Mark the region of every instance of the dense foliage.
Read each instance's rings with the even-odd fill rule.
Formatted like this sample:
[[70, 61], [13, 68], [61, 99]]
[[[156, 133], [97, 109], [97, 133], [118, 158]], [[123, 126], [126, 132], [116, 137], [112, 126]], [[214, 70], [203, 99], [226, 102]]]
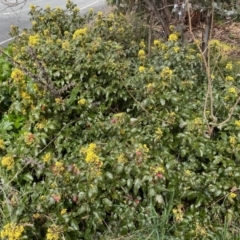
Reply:
[[[43, 10], [31, 6], [32, 29], [24, 32], [13, 41], [13, 67], [0, 63], [7, 72], [1, 72], [1, 89], [5, 89], [10, 98], [0, 122], [1, 186], [0, 190], [1, 216], [1, 239], [19, 239], [23, 237], [30, 239], [99, 239], [106, 229], [121, 234], [150, 226], [154, 223], [151, 215], [153, 211], [161, 217], [167, 210], [168, 218], [161, 226], [168, 230], [163, 234], [176, 239], [214, 239], [224, 234], [232, 239], [239, 234], [239, 199], [240, 175], [239, 168], [240, 130], [239, 107], [235, 108], [230, 120], [220, 126], [208, 128], [212, 120], [209, 114], [209, 103], [205, 111], [207, 117], [203, 119], [203, 114], [206, 91], [206, 77], [202, 67], [201, 56], [197, 51], [196, 44], [189, 46], [182, 46], [176, 33], [172, 33], [166, 43], [156, 39], [152, 42], [151, 53], [147, 53], [146, 41], [146, 29], [142, 26], [137, 29], [121, 15], [94, 13], [91, 9], [86, 16], [81, 17], [75, 5], [68, 0], [67, 10], [47, 8]], [[217, 41], [212, 41], [211, 48], [215, 51], [210, 60], [215, 64], [211, 74], [212, 79], [216, 85], [213, 90], [214, 110], [219, 122], [226, 119], [239, 94], [239, 63], [220, 59], [222, 45]], [[18, 29], [13, 26], [11, 35], [18, 36]], [[6, 102], [1, 98], [1, 105]]]

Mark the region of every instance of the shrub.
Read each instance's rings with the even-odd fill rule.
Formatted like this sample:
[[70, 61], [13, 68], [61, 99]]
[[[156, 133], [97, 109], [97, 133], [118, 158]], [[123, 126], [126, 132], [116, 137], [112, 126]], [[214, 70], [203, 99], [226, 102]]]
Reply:
[[[207, 116], [207, 123], [202, 116], [206, 88], [205, 83], [206, 77], [202, 67], [201, 58], [194, 45], [185, 47], [179, 43], [177, 36], [174, 32], [166, 43], [156, 39], [152, 44], [151, 55], [147, 55], [146, 42], [133, 36], [134, 29], [122, 15], [105, 15], [91, 11], [84, 17], [79, 17], [79, 12], [75, 5], [68, 1], [66, 10], [46, 8], [42, 10], [32, 6], [30, 12], [33, 22], [33, 28], [17, 37], [13, 44], [14, 67], [8, 87], [12, 88], [11, 97], [12, 104], [0, 122], [2, 135], [0, 143], [2, 188], [0, 194], [2, 214], [2, 237], [9, 237], [6, 232], [9, 227], [19, 229], [19, 235], [33, 239], [45, 238], [50, 239], [99, 239], [106, 229], [122, 234], [151, 225], [152, 220], [149, 216], [152, 208], [159, 215], [163, 214], [168, 205], [168, 201], [172, 198], [173, 208], [168, 218], [169, 230], [164, 234], [174, 236], [178, 239], [195, 238], [203, 239], [221, 236], [223, 223], [227, 222], [231, 236], [235, 235], [238, 222], [239, 175], [238, 166], [239, 139], [238, 135], [239, 121], [237, 111], [234, 112], [230, 121], [220, 129], [216, 127], [210, 133], [208, 126], [212, 116]], [[239, 77], [237, 73], [237, 64], [228, 62], [221, 74], [213, 73], [218, 84], [213, 93], [218, 119], [224, 120], [237, 97]], [[14, 27], [11, 35], [18, 34], [18, 29]], [[207, 104], [206, 114], [210, 110]]]

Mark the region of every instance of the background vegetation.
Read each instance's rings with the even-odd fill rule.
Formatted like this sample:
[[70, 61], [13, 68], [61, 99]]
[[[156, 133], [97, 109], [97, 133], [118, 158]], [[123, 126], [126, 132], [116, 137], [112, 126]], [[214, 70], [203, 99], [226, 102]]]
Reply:
[[181, 42], [179, 34], [173, 27], [166, 41], [159, 39], [148, 40], [149, 29], [143, 24], [133, 24], [124, 15], [111, 13], [107, 16], [101, 12], [95, 13], [91, 9], [83, 18], [79, 14], [79, 10], [72, 2], [67, 1], [67, 10], [47, 8], [43, 10], [31, 5], [32, 28], [19, 35], [18, 27], [12, 27], [11, 34], [16, 37], [11, 47], [1, 52], [0, 68], [1, 92], [0, 149], [1, 165], [0, 169], [1, 183], [0, 187], [1, 239], [105, 239], [109, 236], [127, 235], [127, 239], [176, 239], [239, 239], [239, 190], [240, 186], [239, 157], [240, 144], [239, 89], [240, 78], [239, 71], [240, 62], [226, 58], [222, 54], [225, 45], [215, 39], [210, 42], [208, 59], [201, 50], [198, 38], [191, 44], [185, 45]]

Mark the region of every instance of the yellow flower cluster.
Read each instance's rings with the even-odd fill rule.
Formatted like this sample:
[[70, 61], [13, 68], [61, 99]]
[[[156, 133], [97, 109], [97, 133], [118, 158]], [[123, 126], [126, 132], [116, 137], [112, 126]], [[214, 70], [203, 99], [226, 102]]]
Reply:
[[200, 226], [200, 225], [197, 221], [196, 226], [195, 232], [197, 236], [201, 235], [202, 236], [206, 235], [207, 233], [206, 229], [202, 226]]
[[67, 209], [62, 209], [61, 211], [61, 215], [64, 215], [67, 211]]
[[220, 46], [220, 41], [216, 39], [212, 39], [210, 42], [210, 45], [213, 46]]
[[145, 71], [145, 67], [144, 66], [140, 66], [138, 70], [139, 70], [140, 74], [141, 73]]
[[97, 151], [97, 147], [95, 143], [91, 143], [87, 148], [83, 148], [79, 151], [85, 155], [85, 161], [88, 163], [99, 163], [100, 161], [100, 160], [96, 153]]
[[114, 14], [112, 13], [111, 12], [108, 16], [109, 19], [114, 19]]
[[199, 117], [198, 117], [194, 119], [193, 122], [194, 125], [202, 125], [203, 123], [202, 119]]
[[236, 198], [237, 194], [233, 192], [232, 192], [227, 196], [232, 199]]
[[31, 97], [27, 92], [23, 91], [22, 90], [21, 95], [22, 99], [26, 100], [30, 100], [31, 98]]
[[39, 43], [40, 39], [40, 38], [39, 34], [37, 34], [29, 36], [29, 38], [28, 45], [32, 47], [33, 47]]
[[56, 240], [60, 239], [60, 236], [62, 231], [61, 227], [58, 226], [54, 224], [55, 225], [51, 225], [47, 230], [47, 232], [46, 239], [49, 240]]
[[233, 66], [232, 63], [227, 63], [226, 67], [224, 67], [228, 70], [232, 70]]
[[149, 83], [147, 86], [147, 90], [148, 92], [152, 92], [155, 86], [155, 84], [153, 83]]
[[168, 40], [171, 41], [177, 41], [178, 39], [178, 35], [176, 33], [172, 33], [171, 35], [170, 33]]
[[236, 137], [232, 136], [230, 136], [229, 139], [229, 141], [232, 146], [235, 145], [236, 145], [237, 142]]
[[91, 167], [92, 165], [91, 171], [94, 176], [98, 176], [101, 175], [101, 170], [100, 170], [102, 166], [103, 162], [102, 162], [97, 154], [97, 145], [94, 143], [90, 143], [88, 147], [84, 148], [81, 149], [80, 152], [81, 153], [85, 155], [85, 161], [88, 163], [92, 164]]
[[52, 158], [52, 154], [50, 153], [46, 153], [43, 157], [43, 162], [48, 163]]
[[21, 238], [22, 234], [24, 231], [24, 227], [22, 225], [18, 225], [15, 223], [9, 223], [4, 226], [2, 231], [1, 232], [1, 239], [5, 239], [7, 238], [9, 240], [17, 240]]
[[155, 167], [152, 169], [155, 174], [160, 173], [164, 173], [165, 171], [165, 169], [163, 167], [159, 166], [157, 167]]
[[158, 140], [162, 138], [163, 134], [163, 132], [161, 128], [159, 127], [158, 127], [155, 132], [156, 136], [157, 141]]
[[64, 171], [64, 166], [63, 162], [59, 161], [57, 161], [53, 167], [52, 169], [54, 173], [55, 174], [59, 174]]
[[118, 159], [118, 163], [123, 163], [127, 162], [127, 160], [124, 155], [122, 152], [118, 157], [117, 161]]
[[234, 122], [235, 126], [240, 127], [240, 120], [237, 120]]
[[140, 59], [145, 59], [146, 55], [145, 56], [145, 52], [142, 48], [140, 51], [139, 49], [138, 56]]
[[13, 157], [9, 156], [5, 156], [3, 157], [1, 163], [2, 161], [2, 166], [6, 167], [8, 169], [6, 170], [11, 170], [12, 169], [14, 165], [14, 161]]
[[183, 209], [182, 211], [183, 206], [184, 205], [180, 204], [177, 206], [178, 207], [172, 210], [174, 217], [177, 222], [181, 222], [183, 219], [183, 214], [184, 216]]
[[24, 75], [22, 71], [20, 69], [16, 68], [12, 71], [11, 76], [11, 77], [15, 83], [22, 83], [24, 79]]
[[144, 41], [142, 39], [139, 45], [140, 47], [140, 48], [144, 49], [146, 46]]
[[31, 145], [34, 141], [34, 135], [30, 132], [25, 132], [24, 135], [24, 140], [27, 145]]
[[58, 106], [59, 105], [63, 102], [62, 98], [55, 98], [55, 102]]
[[73, 39], [75, 39], [80, 36], [86, 35], [87, 31], [87, 28], [85, 27], [86, 28], [82, 28], [75, 31], [73, 35]]
[[178, 53], [180, 49], [180, 47], [176, 46], [173, 48], [175, 53]]
[[228, 89], [228, 93], [232, 93], [232, 94], [236, 95], [237, 91], [236, 93], [236, 88], [232, 87]]
[[227, 81], [234, 81], [234, 78], [231, 76], [226, 76], [225, 79]]
[[31, 11], [35, 11], [36, 10], [36, 6], [31, 4], [30, 7]]
[[78, 101], [78, 105], [83, 106], [87, 103], [87, 100], [83, 98]]
[[5, 148], [5, 144], [3, 139], [0, 139], [0, 149], [4, 149]]
[[173, 73], [173, 69], [172, 71], [169, 67], [164, 67], [161, 72], [160, 75], [162, 78], [171, 77]]
[[153, 41], [154, 46], [160, 47], [161, 46], [161, 42], [158, 40], [154, 40], [154, 43]]
[[65, 40], [67, 41], [63, 41], [62, 44], [62, 49], [69, 50], [70, 49], [70, 45], [69, 41]]
[[184, 174], [186, 177], [190, 177], [192, 174], [190, 170], [184, 170]]

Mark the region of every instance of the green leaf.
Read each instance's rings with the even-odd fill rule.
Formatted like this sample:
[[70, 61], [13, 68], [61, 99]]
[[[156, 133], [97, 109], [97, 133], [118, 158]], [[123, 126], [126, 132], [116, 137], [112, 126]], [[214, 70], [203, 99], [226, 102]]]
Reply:
[[134, 182], [134, 184], [133, 191], [136, 196], [142, 184], [140, 179], [138, 177]]
[[29, 173], [27, 173], [23, 175], [23, 179], [29, 182], [32, 182], [33, 180], [33, 178], [31, 174]]
[[78, 222], [74, 219], [72, 219], [70, 224], [74, 231], [75, 230], [79, 230]]
[[70, 97], [67, 102], [67, 106], [71, 106], [73, 102], [75, 102], [77, 100], [77, 96], [80, 90], [80, 86], [77, 86], [73, 88], [71, 92]]
[[102, 201], [103, 205], [109, 208], [112, 207], [112, 200], [111, 202], [108, 198], [104, 198]]

